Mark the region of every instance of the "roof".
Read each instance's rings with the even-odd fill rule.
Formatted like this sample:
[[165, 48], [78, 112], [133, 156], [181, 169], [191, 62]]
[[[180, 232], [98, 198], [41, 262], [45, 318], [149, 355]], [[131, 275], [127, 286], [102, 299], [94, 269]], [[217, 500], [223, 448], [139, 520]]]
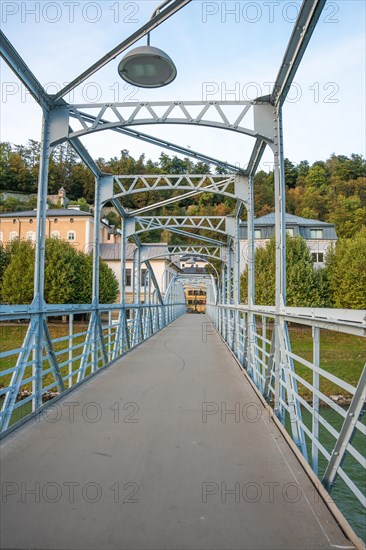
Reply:
[[[318, 220], [310, 219], [286, 213], [285, 218], [286, 225], [295, 225], [320, 227], [323, 226], [334, 227], [334, 224], [329, 223]], [[258, 218], [255, 218], [254, 223], [256, 225], [261, 225], [266, 226], [271, 225], [275, 225], [275, 213], [273, 212]], [[241, 224], [246, 226], [246, 222], [242, 222]]]
[[184, 274], [206, 274], [206, 269], [203, 267], [198, 268], [194, 267], [191, 267], [187, 268], [183, 268], [183, 270], [182, 270]]
[[[46, 212], [47, 217], [68, 217], [72, 216], [73, 217], [82, 216], [93, 217], [93, 214], [89, 212], [86, 212], [74, 209], [61, 208], [59, 209], [47, 209]], [[8, 212], [0, 213], [0, 217], [12, 218], [27, 217], [36, 217], [37, 213], [36, 208], [32, 210], [21, 211], [15, 212]]]
[[207, 263], [206, 257], [198, 254], [186, 254], [180, 257], [180, 261], [185, 262], [183, 261], [193, 260], [196, 262], [205, 262]]
[[[299, 235], [307, 240], [313, 240], [314, 238], [311, 232], [314, 229], [322, 229], [322, 240], [337, 240], [337, 236], [334, 224], [312, 219], [305, 218], [286, 213], [285, 216], [285, 223], [287, 228], [292, 228], [294, 236]], [[259, 238], [264, 239], [269, 239], [274, 235], [275, 227], [275, 213], [269, 213], [267, 215], [254, 219], [254, 226], [262, 231]], [[240, 238], [244, 240], [248, 239], [247, 222], [242, 222], [240, 225]]]
[[[162, 246], [162, 244], [150, 243], [152, 244], [142, 243], [143, 247], [147, 246], [149, 248], [148, 252], [148, 256], [151, 257], [159, 255], [155, 260], [164, 260], [162, 261], [170, 260], [178, 268], [179, 257], [175, 256], [173, 257], [169, 256], [169, 250], [167, 245]], [[106, 261], [121, 261], [121, 247], [120, 243], [100, 243], [100, 257]], [[126, 243], [126, 260], [133, 260], [134, 252], [137, 247], [135, 243]]]

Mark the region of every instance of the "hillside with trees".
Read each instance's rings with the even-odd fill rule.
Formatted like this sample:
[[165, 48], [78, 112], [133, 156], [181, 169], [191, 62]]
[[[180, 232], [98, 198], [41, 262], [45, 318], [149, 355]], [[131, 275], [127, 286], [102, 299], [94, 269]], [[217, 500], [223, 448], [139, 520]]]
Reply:
[[[366, 161], [360, 154], [353, 154], [349, 157], [333, 154], [329, 159], [317, 161], [311, 165], [305, 160], [296, 165], [286, 158], [285, 165], [287, 204], [287, 212], [301, 216], [335, 224], [338, 237], [353, 237], [366, 223]], [[0, 142], [0, 194], [5, 191], [29, 194], [36, 193], [39, 162], [40, 143], [30, 139], [26, 145], [13, 145], [7, 142]], [[68, 198], [74, 201], [83, 198], [92, 205], [94, 197], [94, 179], [91, 173], [82, 163], [74, 151], [67, 143], [56, 148], [50, 159], [48, 194], [56, 194], [61, 185], [65, 188]], [[182, 159], [162, 153], [156, 163], [142, 155], [136, 161], [127, 150], [122, 150], [120, 156], [108, 159], [98, 158], [97, 163], [104, 172], [118, 174], [149, 174], [210, 173], [210, 166], [201, 162], [194, 162], [188, 158]], [[163, 209], [162, 214], [223, 215], [232, 212], [234, 203], [230, 199], [211, 193], [203, 193], [191, 199], [186, 199], [179, 204], [175, 203]], [[274, 210], [273, 172], [259, 171], [255, 177], [255, 215], [261, 216]], [[133, 195], [124, 200], [125, 207], [141, 207], [168, 196], [172, 196], [172, 192], [152, 192]], [[8, 211], [25, 209], [32, 206], [20, 203], [11, 197], [0, 201], [0, 211]], [[156, 240], [156, 232], [149, 238]], [[216, 169], [216, 173], [222, 173], [223, 169]], [[113, 223], [119, 223], [114, 217]]]
[[[287, 305], [319, 307], [366, 308], [366, 161], [361, 155], [353, 154], [349, 157], [333, 154], [329, 159], [313, 162], [303, 161], [296, 165], [286, 158], [285, 165], [287, 212], [303, 217], [334, 223], [339, 240], [336, 246], [327, 253], [325, 269], [316, 270], [305, 242], [300, 238], [288, 238], [287, 251]], [[12, 145], [6, 142], [0, 143], [0, 211], [13, 211], [34, 208], [38, 174], [40, 144], [30, 139], [26, 145]], [[91, 295], [91, 260], [65, 247], [66, 243], [48, 242], [46, 255], [50, 265], [56, 265], [57, 281], [46, 275], [46, 293], [49, 303], [64, 303], [89, 302]], [[56, 194], [62, 185], [69, 199], [87, 210], [94, 199], [94, 178], [69, 145], [65, 144], [56, 148], [50, 159], [48, 194]], [[158, 161], [154, 162], [142, 155], [136, 160], [126, 150], [122, 150], [120, 156], [96, 161], [103, 172], [117, 174], [152, 174], [211, 173], [207, 164], [161, 153]], [[2, 292], [3, 301], [26, 303], [31, 300], [33, 280], [32, 265], [33, 248], [28, 242], [9, 245], [18, 248], [9, 264], [9, 249], [0, 249], [0, 274], [3, 279]], [[159, 210], [160, 215], [226, 215], [233, 212], [235, 200], [217, 194], [201, 193], [195, 196], [167, 206]], [[267, 247], [256, 250], [256, 303], [272, 305], [274, 301], [275, 269], [275, 244], [272, 239]], [[274, 172], [259, 171], [254, 179], [255, 215], [258, 217], [274, 211]], [[172, 196], [181, 195], [182, 191], [150, 191], [123, 198], [123, 205], [128, 208], [139, 208]], [[165, 241], [174, 244], [182, 243], [182, 237], [167, 231], [152, 231], [142, 235], [145, 242]], [[104, 302], [113, 301], [117, 285], [106, 275], [110, 290], [101, 290]], [[110, 208], [106, 215], [112, 225], [119, 227], [120, 221], [116, 211]], [[247, 272], [242, 275], [241, 300], [246, 302]], [[1, 192], [24, 194], [21, 201], [14, 196], [1, 196]], [[84, 273], [83, 295], [76, 272]], [[22, 292], [22, 296], [13, 296], [11, 292]], [[70, 266], [81, 264], [76, 271]], [[222, 173], [223, 169], [217, 168], [214, 173]], [[19, 285], [13, 283], [20, 276]]]

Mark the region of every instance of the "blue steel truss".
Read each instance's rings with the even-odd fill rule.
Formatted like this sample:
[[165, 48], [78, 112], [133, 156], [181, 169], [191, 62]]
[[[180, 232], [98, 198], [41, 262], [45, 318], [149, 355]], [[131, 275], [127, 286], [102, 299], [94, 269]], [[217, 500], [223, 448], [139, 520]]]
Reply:
[[[348, 454], [366, 470], [365, 459], [351, 442], [355, 432], [365, 438], [366, 429], [361, 417], [365, 409], [366, 373], [364, 369], [355, 387], [320, 367], [320, 330], [333, 330], [365, 337], [365, 312], [339, 310], [292, 308], [286, 307], [286, 252], [284, 155], [282, 136], [282, 107], [326, 0], [304, 0], [271, 94], [251, 102], [164, 101], [160, 102], [71, 105], [62, 98], [137, 41], [188, 4], [190, 0], [168, 0], [155, 12], [151, 20], [95, 63], [54, 96], [48, 94], [2, 32], [1, 55], [44, 111], [37, 205], [37, 230], [33, 303], [29, 305], [3, 306], [1, 320], [5, 322], [20, 320], [26, 323], [27, 330], [21, 347], [0, 353], [0, 359], [10, 364], [1, 371], [2, 384], [0, 395], [3, 399], [0, 421], [3, 436], [22, 423], [21, 414], [29, 404], [26, 420], [43, 408], [45, 395], [50, 391], [63, 395], [186, 312], [185, 289], [188, 285], [206, 288], [208, 315], [254, 387], [266, 401], [275, 418], [284, 424], [289, 421], [292, 437], [304, 459], [310, 463], [315, 474], [319, 473], [319, 452], [326, 461], [326, 468], [322, 476], [323, 485], [330, 492], [339, 476], [350, 490], [365, 506], [365, 498], [359, 486], [348, 474], [343, 466]], [[95, 177], [93, 272], [93, 298], [91, 304], [67, 305], [46, 305], [44, 298], [45, 232], [49, 157], [55, 146], [65, 141], [69, 142]], [[166, 148], [226, 169], [230, 175], [112, 175], [102, 173], [79, 138], [106, 129]], [[254, 212], [253, 179], [266, 146], [273, 152], [276, 235], [276, 294], [274, 308], [254, 304]], [[185, 124], [227, 130], [252, 137], [255, 146], [244, 170], [206, 155], [131, 128], [142, 125]], [[161, 255], [142, 244], [138, 235], [153, 229], [165, 229], [198, 242], [171, 247], [165, 257], [195, 254], [220, 261], [221, 269], [213, 276], [175, 275], [164, 294], [158, 285], [150, 260]], [[102, 207], [108, 200], [113, 203], [122, 218], [120, 300], [118, 304], [99, 304], [99, 239], [98, 222]], [[203, 192], [218, 193], [236, 199], [235, 215], [217, 219], [206, 217], [204, 221], [191, 216], [178, 217], [142, 216], [146, 213]], [[288, 325], [290, 321], [313, 328], [313, 359], [309, 361], [292, 352]], [[243, 209], [247, 211], [248, 239], [248, 302], [243, 306], [240, 299], [240, 274], [241, 270], [239, 223]], [[122, 199], [134, 193], [169, 190], [183, 193], [132, 212], [125, 211]], [[321, 391], [321, 379], [331, 381], [353, 397], [348, 408], [338, 406]], [[130, 239], [134, 242], [132, 303], [126, 303], [125, 281], [127, 244]], [[342, 428], [338, 431], [321, 415], [320, 402], [326, 403], [342, 420]], [[62, 336], [51, 334], [49, 319], [62, 316], [67, 323]], [[319, 438], [319, 428], [326, 429], [334, 439], [333, 451], [326, 450]], [[298, 390], [299, 383], [312, 394], [312, 402], [305, 401]], [[311, 427], [303, 421], [302, 410], [311, 414]], [[75, 315], [84, 315], [87, 320], [83, 325], [75, 324]], [[299, 373], [298, 364], [311, 373], [310, 378]], [[217, 239], [201, 234], [202, 230], [216, 233]], [[147, 266], [145, 280], [141, 281], [141, 265]], [[32, 390], [26, 395], [21, 391], [30, 385]], [[252, 111], [253, 117], [251, 128], [247, 121]], [[350, 539], [357, 541], [349, 528]]]

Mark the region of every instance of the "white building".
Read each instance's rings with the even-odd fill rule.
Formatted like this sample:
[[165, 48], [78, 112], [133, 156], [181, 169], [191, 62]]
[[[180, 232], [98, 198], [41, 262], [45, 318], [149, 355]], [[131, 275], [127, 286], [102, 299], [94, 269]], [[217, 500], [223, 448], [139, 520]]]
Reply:
[[[289, 235], [294, 236], [299, 235], [305, 239], [313, 258], [315, 267], [320, 268], [324, 266], [325, 256], [329, 247], [337, 241], [337, 236], [334, 224], [304, 218], [290, 214], [285, 215], [286, 230]], [[255, 249], [266, 246], [269, 241], [275, 234], [275, 214], [271, 213], [254, 220], [254, 227]], [[241, 270], [244, 271], [246, 265], [248, 260], [248, 241], [247, 222], [241, 222], [240, 227]]]
[[[170, 282], [176, 273], [181, 272], [179, 265], [179, 258], [168, 256], [169, 251], [166, 243], [152, 244], [143, 243], [143, 247], [149, 247], [149, 256], [164, 255], [168, 255], [151, 259], [150, 262], [156, 278], [160, 291], [164, 295]], [[120, 243], [102, 243], [100, 246], [100, 256], [114, 272], [119, 283], [121, 293], [121, 247]], [[126, 246], [126, 284], [125, 282], [126, 303], [132, 303], [132, 285], [133, 263], [133, 258], [136, 245], [129, 242]], [[146, 267], [142, 262], [141, 275], [141, 298], [143, 301]]]
[[207, 260], [203, 256], [188, 255], [190, 254], [180, 257], [180, 267], [184, 273], [193, 273], [202, 274], [206, 273]]

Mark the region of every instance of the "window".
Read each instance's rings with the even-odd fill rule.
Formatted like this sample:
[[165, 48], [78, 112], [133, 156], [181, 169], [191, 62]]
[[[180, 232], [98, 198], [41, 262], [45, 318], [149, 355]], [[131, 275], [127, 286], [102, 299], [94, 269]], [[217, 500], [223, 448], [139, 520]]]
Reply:
[[76, 239], [76, 233], [73, 231], [68, 231], [67, 235], [67, 239], [70, 241], [75, 241]]
[[14, 241], [14, 240], [18, 239], [18, 233], [15, 231], [11, 231], [9, 235], [9, 239], [10, 241]]
[[322, 252], [313, 252], [312, 254], [312, 258], [315, 264], [316, 263], [324, 263], [324, 253]]
[[125, 276], [125, 285], [128, 287], [132, 286], [131, 285], [131, 269], [126, 269]]
[[292, 228], [287, 228], [287, 230], [286, 231], [289, 236], [293, 237], [294, 235], [294, 229]]
[[58, 231], [53, 231], [51, 235], [52, 238], [59, 239], [60, 237], [60, 232]]
[[35, 241], [35, 232], [31, 231], [28, 231], [26, 234], [26, 240]]
[[146, 277], [147, 269], [141, 269], [141, 286], [145, 286], [146, 281]]
[[261, 239], [261, 229], [255, 229], [254, 232], [254, 238], [257, 239]]
[[311, 239], [322, 239], [323, 237], [323, 230], [321, 229], [311, 229], [310, 231], [310, 235]]

